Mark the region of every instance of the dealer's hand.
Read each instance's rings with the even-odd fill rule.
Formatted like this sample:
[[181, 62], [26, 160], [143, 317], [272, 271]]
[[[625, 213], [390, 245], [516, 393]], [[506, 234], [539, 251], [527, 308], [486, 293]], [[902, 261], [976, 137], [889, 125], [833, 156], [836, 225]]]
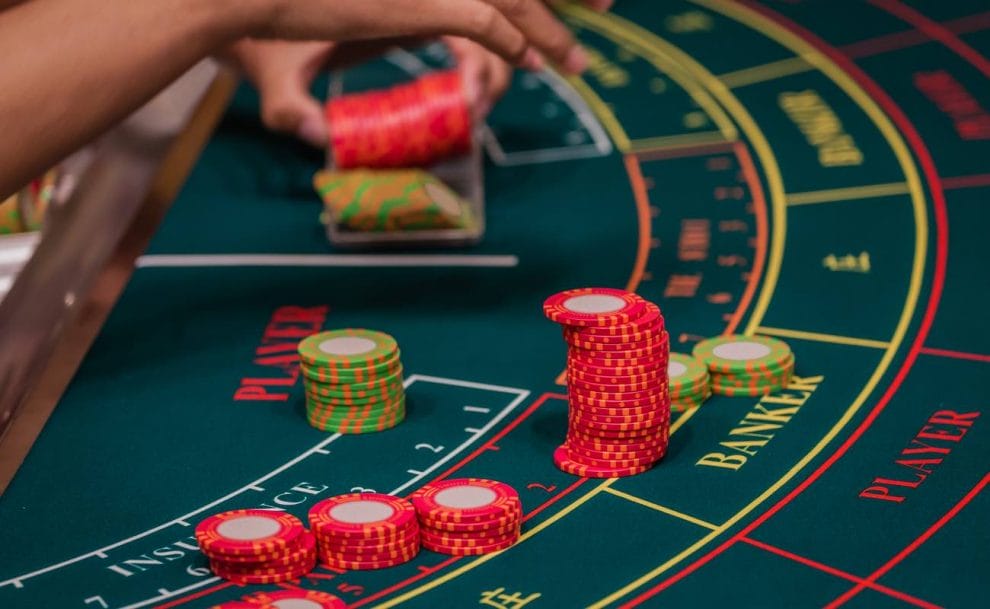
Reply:
[[[272, 130], [293, 134], [315, 147], [324, 147], [327, 143], [327, 129], [321, 103], [311, 95], [311, 84], [320, 70], [331, 63], [346, 64], [367, 56], [368, 49], [348, 49], [349, 45], [338, 45], [320, 42], [294, 42], [243, 40], [232, 48], [233, 54], [240, 66], [259, 91], [261, 99], [261, 113], [264, 124]], [[511, 67], [499, 57], [478, 44], [465, 38], [445, 37], [444, 41], [456, 59], [470, 107], [476, 120], [482, 120], [508, 87], [511, 77]]]
[[[544, 57], [567, 72], [576, 73], [584, 70], [587, 65], [587, 56], [571, 33], [541, 0], [363, 0], [359, 2], [334, 0], [253, 0], [258, 9], [252, 13], [254, 36], [283, 39], [348, 41], [357, 40], [377, 40], [400, 37], [434, 37], [438, 35], [454, 35], [472, 39], [516, 65], [538, 69]], [[605, 0], [587, 0], [586, 5], [598, 9], [607, 8], [611, 3]]]

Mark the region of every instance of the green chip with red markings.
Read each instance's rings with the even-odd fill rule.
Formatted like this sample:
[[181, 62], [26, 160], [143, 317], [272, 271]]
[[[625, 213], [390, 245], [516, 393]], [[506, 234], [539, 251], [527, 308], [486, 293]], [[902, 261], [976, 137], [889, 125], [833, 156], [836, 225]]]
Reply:
[[671, 352], [669, 356], [669, 360], [667, 369], [669, 381], [669, 390], [672, 400], [679, 400], [684, 403], [696, 406], [700, 405], [710, 394], [711, 379], [707, 367], [699, 360], [691, 356]]
[[390, 361], [397, 355], [398, 345], [395, 339], [386, 333], [373, 330], [351, 328], [322, 332], [310, 336], [300, 342], [298, 348], [300, 359], [304, 365], [317, 368], [334, 370], [355, 368], [362, 369], [376, 366]]
[[721, 373], [725, 374], [771, 372], [783, 368], [792, 357], [791, 348], [785, 343], [777, 339], [763, 336], [726, 335], [700, 341], [692, 351], [694, 357], [702, 361], [711, 373]]

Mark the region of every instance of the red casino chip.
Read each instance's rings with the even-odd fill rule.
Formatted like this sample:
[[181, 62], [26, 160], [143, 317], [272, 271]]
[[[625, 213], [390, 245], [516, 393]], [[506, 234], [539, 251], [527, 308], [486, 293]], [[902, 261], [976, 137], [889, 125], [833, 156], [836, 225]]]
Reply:
[[623, 425], [633, 426], [652, 427], [669, 422], [670, 416], [669, 409], [662, 409], [635, 415], [620, 415], [612, 416], [591, 414], [573, 408], [570, 413], [571, 420], [574, 424], [594, 427], [622, 429]]
[[643, 406], [630, 406], [622, 405], [615, 407], [611, 407], [591, 406], [574, 400], [569, 402], [571, 411], [590, 416], [594, 418], [611, 417], [624, 417], [649, 415], [660, 410], [663, 406], [663, 402], [657, 403], [653, 403]]
[[325, 109], [330, 131], [330, 151], [335, 166], [339, 169], [362, 167], [382, 168], [393, 167], [424, 167], [448, 157], [466, 153], [471, 147], [473, 125], [460, 77], [456, 69], [427, 74], [414, 81], [384, 90], [345, 95], [331, 99]]
[[600, 352], [593, 354], [575, 352], [572, 348], [568, 355], [568, 365], [583, 370], [587, 368], [622, 369], [631, 369], [654, 370], [666, 368], [668, 364], [668, 357], [662, 354], [639, 357], [605, 357], [604, 353]]
[[417, 491], [410, 498], [422, 523], [450, 522], [455, 523], [475, 523], [488, 522], [521, 513], [521, 503], [517, 492], [510, 486], [500, 482], [476, 478], [446, 479], [428, 484]]
[[659, 459], [659, 455], [655, 454], [647, 454], [634, 456], [612, 457], [611, 456], [602, 458], [589, 456], [586, 454], [575, 451], [571, 446], [567, 445], [566, 448], [569, 459], [575, 463], [582, 465], [603, 468], [616, 468], [635, 467], [655, 464]]
[[661, 347], [666, 345], [666, 333], [661, 333], [649, 336], [640, 340], [607, 342], [577, 338], [564, 331], [565, 341], [572, 350], [579, 352], [601, 353], [605, 356], [619, 356], [616, 354], [648, 354], [661, 351]]
[[667, 379], [661, 376], [656, 378], [638, 381], [633, 381], [622, 383], [599, 383], [575, 377], [567, 379], [567, 386], [581, 392], [594, 392], [606, 394], [611, 393], [625, 393], [666, 391], [667, 387]]
[[198, 524], [195, 530], [195, 537], [204, 552], [212, 556], [254, 556], [284, 552], [297, 541], [304, 531], [302, 522], [289, 513], [254, 509], [228, 511], [208, 517]]
[[374, 570], [388, 568], [407, 563], [414, 558], [418, 553], [418, 547], [416, 552], [410, 555], [405, 555], [394, 558], [382, 560], [351, 560], [341, 559], [321, 553], [320, 558], [320, 563], [325, 566], [332, 569], [355, 570]]
[[667, 437], [669, 430], [669, 424], [645, 429], [621, 430], [604, 430], [575, 424], [569, 427], [569, 433], [578, 440], [593, 442], [599, 440], [606, 442], [618, 444], [627, 441], [634, 443], [648, 442]]
[[264, 564], [269, 566], [290, 565], [301, 563], [311, 557], [316, 548], [316, 539], [309, 531], [304, 531], [298, 541], [284, 551], [272, 554], [266, 554], [247, 556], [235, 556], [204, 553], [212, 560], [228, 565], [249, 567], [253, 565]]
[[602, 461], [630, 459], [629, 460], [651, 459], [655, 461], [663, 457], [666, 452], [667, 447], [666, 443], [657, 446], [649, 450], [624, 450], [606, 451], [590, 449], [582, 444], [568, 441], [565, 442], [571, 456], [579, 460], [586, 458]]
[[517, 535], [513, 537], [493, 544], [473, 546], [455, 546], [443, 544], [436, 544], [431, 541], [423, 540], [423, 548], [437, 553], [454, 556], [465, 556], [489, 554], [510, 548], [518, 542], [519, 536]]
[[632, 376], [637, 375], [663, 373], [665, 366], [663, 363], [663, 358], [650, 360], [648, 363], [632, 365], [622, 365], [624, 366], [610, 364], [600, 365], [586, 363], [569, 357], [567, 364], [567, 370], [575, 370], [590, 374], [600, 375]]
[[279, 609], [272, 605], [237, 601], [229, 601], [211, 607], [208, 609]]
[[554, 451], [553, 459], [556, 466], [566, 473], [587, 478], [611, 478], [635, 475], [649, 470], [654, 465], [650, 464], [646, 465], [603, 467], [582, 464], [573, 460], [567, 447], [561, 446]]
[[582, 450], [588, 450], [598, 452], [647, 452], [657, 450], [661, 448], [666, 448], [668, 441], [666, 437], [658, 436], [639, 441], [625, 440], [616, 440], [598, 437], [588, 438], [569, 433], [566, 439], [566, 444], [570, 447], [578, 447]]
[[346, 609], [347, 605], [344, 601], [332, 594], [325, 592], [313, 590], [289, 589], [258, 593], [246, 598], [247, 602], [252, 609], [263, 609], [267, 606], [276, 609]]
[[414, 556], [419, 549], [420, 539], [418, 538], [413, 541], [384, 548], [366, 549], [341, 548], [327, 545], [321, 545], [320, 550], [324, 555], [343, 560], [363, 561], [364, 560], [387, 560], [396, 558], [402, 556]]
[[561, 292], [550, 297], [544, 302], [543, 309], [546, 316], [552, 321], [569, 326], [611, 326], [627, 323], [642, 316], [645, 311], [646, 301], [634, 293], [623, 290], [608, 288], [580, 288]]
[[657, 369], [638, 374], [621, 375], [612, 373], [598, 374], [592, 373], [576, 368], [569, 366], [567, 368], [567, 378], [595, 384], [610, 385], [648, 381], [665, 381], [669, 378], [661, 369]]
[[575, 337], [593, 341], [601, 337], [628, 337], [647, 332], [664, 330], [664, 320], [658, 306], [646, 300], [642, 314], [626, 323], [606, 326], [582, 326], [568, 325], [564, 327], [564, 332]]
[[599, 407], [604, 408], [613, 408], [630, 407], [634, 408], [649, 407], [656, 407], [669, 401], [669, 396], [664, 392], [648, 393], [646, 398], [634, 399], [627, 397], [619, 397], [623, 394], [611, 394], [604, 398], [596, 398], [590, 397], [585, 393], [575, 390], [569, 390], [568, 394], [570, 403], [583, 406]]
[[[660, 340], [666, 331], [661, 318], [644, 325], [628, 325], [596, 327], [564, 326], [563, 335], [567, 344], [584, 343], [599, 345], [619, 345], [654, 341]], [[646, 314], [634, 322], [637, 324], [649, 315], [649, 308]]]
[[469, 547], [472, 546], [488, 546], [504, 542], [510, 539], [518, 539], [520, 532], [520, 528], [519, 523], [517, 523], [507, 531], [499, 535], [487, 536], [476, 536], [472, 534], [460, 534], [438, 531], [424, 531], [422, 538], [422, 542], [427, 542], [435, 546]]
[[377, 551], [385, 551], [397, 547], [405, 547], [412, 544], [418, 543], [420, 533], [418, 526], [411, 529], [409, 533], [396, 537], [391, 537], [384, 539], [364, 539], [342, 538], [331, 536], [323, 536], [319, 538], [320, 547], [346, 553], [357, 554], [373, 553]]
[[450, 522], [423, 520], [421, 532], [426, 530], [459, 533], [483, 533], [495, 535], [508, 530], [515, 526], [522, 517], [521, 507], [512, 513], [492, 520], [479, 522]]
[[315, 555], [314, 558], [302, 565], [293, 567], [288, 567], [273, 573], [255, 573], [226, 569], [217, 569], [213, 572], [218, 576], [234, 583], [243, 584], [273, 584], [298, 579], [304, 576], [313, 570], [316, 564]]
[[646, 405], [654, 403], [662, 403], [670, 399], [665, 387], [653, 389], [626, 392], [605, 390], [587, 390], [580, 387], [568, 387], [568, 395], [577, 400], [592, 406], [608, 406], [608, 402], [615, 402], [633, 405]]
[[329, 498], [314, 505], [309, 512], [309, 520], [313, 529], [319, 537], [329, 536], [337, 538], [355, 539], [380, 538], [384, 539], [400, 537], [416, 526], [416, 510], [411, 503], [403, 499], [379, 493], [352, 493]]
[[640, 343], [633, 345], [602, 345], [595, 347], [570, 345], [568, 351], [568, 358], [620, 360], [632, 360], [644, 358], [667, 359], [668, 349], [667, 341], [654, 341], [649, 343]]

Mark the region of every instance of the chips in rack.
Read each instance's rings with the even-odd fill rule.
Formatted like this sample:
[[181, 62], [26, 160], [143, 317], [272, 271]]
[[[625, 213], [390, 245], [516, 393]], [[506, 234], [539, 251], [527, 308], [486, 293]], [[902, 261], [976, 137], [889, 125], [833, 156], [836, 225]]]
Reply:
[[415, 508], [420, 525], [422, 546], [429, 550], [447, 555], [460, 556], [487, 554], [507, 549], [516, 543], [520, 537], [522, 517], [522, 506], [517, 492], [510, 486], [500, 482], [476, 478], [461, 478], [444, 480], [428, 484], [417, 491], [410, 498]]
[[307, 418], [311, 425], [324, 431], [354, 434], [368, 433], [390, 429], [403, 421], [406, 413], [402, 368], [398, 345], [394, 338], [382, 332], [362, 329], [342, 329], [314, 334], [299, 342], [298, 349], [305, 393]]
[[693, 350], [694, 357], [705, 365], [710, 375], [710, 386], [713, 393], [729, 396], [759, 396], [787, 388], [793, 373], [795, 361], [794, 354], [786, 343], [777, 339], [761, 336], [727, 335], [703, 340], [696, 344]]
[[681, 412], [701, 405], [711, 394], [710, 376], [706, 366], [698, 360], [691, 356], [672, 352], [669, 356], [668, 370], [671, 410], [675, 412]]
[[668, 375], [669, 338], [659, 307], [631, 292], [609, 288], [582, 288], [554, 294], [544, 302], [544, 312], [548, 318], [564, 326], [564, 339], [568, 346], [567, 367], [569, 410], [567, 439], [553, 454], [553, 461], [561, 470], [578, 476], [603, 478], [634, 475], [646, 471], [666, 455], [671, 409]]
[[24, 232], [25, 229], [19, 204], [19, 195], [15, 194], [0, 202], [0, 235]]
[[309, 521], [318, 541], [320, 562], [330, 568], [351, 570], [388, 568], [408, 562], [418, 554], [420, 547], [419, 525], [416, 516], [416, 510], [409, 501], [392, 496], [378, 493], [353, 493], [329, 498], [314, 505], [309, 513]]
[[339, 229], [368, 232], [474, 228], [477, 221], [470, 204], [438, 178], [425, 171], [416, 169], [321, 171], [314, 176], [314, 186], [324, 202], [327, 222], [333, 222]]
[[208, 557], [211, 569], [216, 575], [240, 584], [260, 584], [277, 583], [302, 577], [314, 568], [316, 560], [316, 540], [303, 526], [302, 522], [291, 514], [266, 510], [247, 509], [228, 511], [210, 516], [198, 524], [195, 530], [195, 536], [202, 551]]
[[330, 99], [326, 106], [326, 116], [330, 131], [330, 148], [333, 164], [337, 169], [371, 168], [424, 167], [446, 158], [466, 153], [472, 145], [472, 120], [460, 76], [455, 69], [426, 74], [413, 81], [385, 89], [345, 95]]

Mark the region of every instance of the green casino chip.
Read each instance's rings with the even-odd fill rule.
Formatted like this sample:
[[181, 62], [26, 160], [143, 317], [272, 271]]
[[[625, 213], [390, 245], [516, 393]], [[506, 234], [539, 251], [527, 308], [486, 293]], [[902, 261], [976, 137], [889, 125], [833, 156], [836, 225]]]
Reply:
[[363, 329], [342, 329], [314, 334], [301, 341], [297, 347], [302, 364], [312, 368], [332, 370], [347, 369], [360, 369], [372, 367], [388, 362], [397, 355], [398, 345], [394, 338], [382, 332]]
[[694, 348], [692, 352], [695, 358], [703, 362], [710, 372], [727, 374], [772, 372], [780, 370], [794, 357], [788, 345], [782, 341], [772, 338], [761, 336], [728, 335], [702, 340]]

